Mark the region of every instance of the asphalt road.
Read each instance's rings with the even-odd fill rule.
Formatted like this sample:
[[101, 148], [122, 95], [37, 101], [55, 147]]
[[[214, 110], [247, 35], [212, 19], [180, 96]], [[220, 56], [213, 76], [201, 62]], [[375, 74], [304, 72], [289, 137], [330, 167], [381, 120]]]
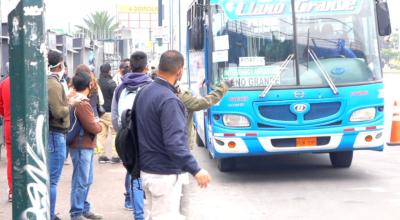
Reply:
[[[328, 156], [324, 154], [314, 155], [301, 155], [249, 158], [239, 160], [238, 171], [230, 173], [222, 173], [217, 170], [215, 161], [210, 159], [206, 151], [201, 148], [195, 149], [195, 154], [201, 165], [211, 173], [213, 179], [209, 189], [199, 189], [192, 178], [190, 213], [188, 220], [258, 220], [262, 219], [276, 220], [297, 219], [312, 220], [316, 219], [333, 220], [359, 220], [400, 220], [400, 147], [386, 147], [384, 152], [359, 151], [355, 153], [352, 167], [348, 169], [335, 169], [331, 168]], [[131, 213], [123, 209], [123, 194], [124, 172], [121, 166], [112, 164], [100, 165], [96, 163], [94, 183], [90, 195], [95, 211], [103, 214], [104, 219], [116, 220], [125, 219], [132, 219]], [[391, 108], [396, 97], [400, 98], [400, 74], [385, 74], [385, 90], [387, 121], [385, 135], [389, 136]], [[64, 219], [68, 219], [70, 182], [72, 166], [66, 165], [60, 183], [57, 209]], [[0, 163], [0, 219], [11, 219], [11, 205], [6, 202], [6, 192], [5, 163], [3, 157]]]

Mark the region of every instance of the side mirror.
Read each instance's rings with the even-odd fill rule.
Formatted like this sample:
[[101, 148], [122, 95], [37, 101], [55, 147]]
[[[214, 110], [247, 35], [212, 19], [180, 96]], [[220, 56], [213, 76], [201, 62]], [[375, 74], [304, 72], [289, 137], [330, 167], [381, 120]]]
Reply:
[[203, 17], [199, 16], [194, 18], [193, 23], [192, 36], [193, 34], [193, 49], [198, 50], [202, 50], [204, 47], [204, 22]]
[[205, 14], [203, 10], [204, 5], [202, 0], [198, 0], [192, 7], [191, 26], [192, 26], [191, 37], [191, 48], [195, 50], [202, 50], [204, 47], [204, 14]]
[[376, 5], [376, 12], [377, 16], [378, 26], [379, 35], [382, 36], [387, 36], [391, 34], [392, 32], [390, 18], [389, 9], [388, 11], [388, 6], [387, 2], [384, 2], [378, 1]]

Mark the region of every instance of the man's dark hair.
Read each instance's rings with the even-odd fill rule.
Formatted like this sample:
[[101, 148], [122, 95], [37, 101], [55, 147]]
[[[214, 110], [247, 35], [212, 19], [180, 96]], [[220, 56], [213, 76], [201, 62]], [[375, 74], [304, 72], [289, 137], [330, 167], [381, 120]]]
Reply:
[[85, 64], [81, 64], [79, 65], [78, 65], [75, 71], [75, 74], [81, 73], [85, 73], [89, 75], [91, 72], [90, 68], [86, 65]]
[[100, 70], [100, 72], [104, 74], [108, 74], [111, 70], [111, 65], [108, 63], [104, 63], [106, 64], [101, 65]]
[[141, 51], [137, 51], [132, 54], [130, 58], [130, 65], [132, 72], [144, 72], [145, 69], [147, 65], [147, 57], [146, 53], [145, 53]]
[[88, 88], [89, 88], [91, 81], [91, 77], [86, 73], [78, 73], [73, 77], [72, 82], [73, 86], [77, 92], [79, 92], [83, 91]]
[[63, 57], [61, 53], [54, 51], [49, 51], [48, 54], [48, 67], [51, 69], [55, 68], [57, 64], [59, 64], [62, 60], [63, 62]]
[[121, 75], [123, 75], [127, 74], [130, 70], [130, 59], [126, 58], [127, 59], [123, 59], [120, 64], [119, 67], [119, 68]]
[[180, 68], [184, 66], [184, 59], [183, 55], [179, 52], [175, 50], [171, 50], [164, 52], [161, 56], [158, 69], [158, 70], [167, 73], [174, 73]]

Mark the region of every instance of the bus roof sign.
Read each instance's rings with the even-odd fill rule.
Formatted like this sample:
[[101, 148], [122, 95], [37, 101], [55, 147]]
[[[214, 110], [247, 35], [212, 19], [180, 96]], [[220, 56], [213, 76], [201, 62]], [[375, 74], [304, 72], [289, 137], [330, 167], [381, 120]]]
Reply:
[[[251, 0], [211, 0], [211, 4], [217, 4], [222, 7], [229, 18], [233, 20], [244, 18], [263, 16], [271, 16], [288, 15], [292, 13], [291, 0], [272, 0], [268, 1], [258, 0], [255, 1]], [[296, 13], [301, 14], [319, 15], [330, 14], [328, 15], [337, 14], [354, 14], [360, 11], [363, 0], [298, 0], [295, 5]]]

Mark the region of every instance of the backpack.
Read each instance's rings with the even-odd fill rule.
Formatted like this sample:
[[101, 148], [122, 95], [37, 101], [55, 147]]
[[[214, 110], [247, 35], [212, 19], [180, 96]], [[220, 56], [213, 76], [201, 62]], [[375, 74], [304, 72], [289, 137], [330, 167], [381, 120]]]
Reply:
[[121, 121], [123, 113], [125, 110], [133, 108], [132, 107], [132, 103], [134, 103], [135, 98], [138, 92], [141, 88], [130, 89], [129, 87], [125, 87], [125, 88], [121, 90], [120, 94], [117, 94], [119, 98], [118, 101], [118, 115], [120, 116], [118, 119], [118, 123], [121, 127]]
[[[139, 94], [139, 88], [135, 93], [123, 98], [133, 98], [133, 105], [131, 109], [130, 108], [122, 110], [122, 112], [120, 116], [121, 124], [120, 130], [117, 133], [115, 140], [115, 145], [117, 153], [127, 171], [131, 174], [133, 178], [139, 178], [140, 174], [138, 159], [138, 140], [136, 122], [136, 114], [135, 107], [137, 99], [136, 98]], [[119, 103], [128, 101], [123, 99], [119, 99]]]
[[70, 127], [66, 136], [66, 145], [69, 146], [71, 145], [74, 139], [78, 136], [80, 136], [80, 138], [82, 138], [84, 134], [84, 130], [81, 124], [76, 115], [76, 109], [74, 106], [70, 111]]

